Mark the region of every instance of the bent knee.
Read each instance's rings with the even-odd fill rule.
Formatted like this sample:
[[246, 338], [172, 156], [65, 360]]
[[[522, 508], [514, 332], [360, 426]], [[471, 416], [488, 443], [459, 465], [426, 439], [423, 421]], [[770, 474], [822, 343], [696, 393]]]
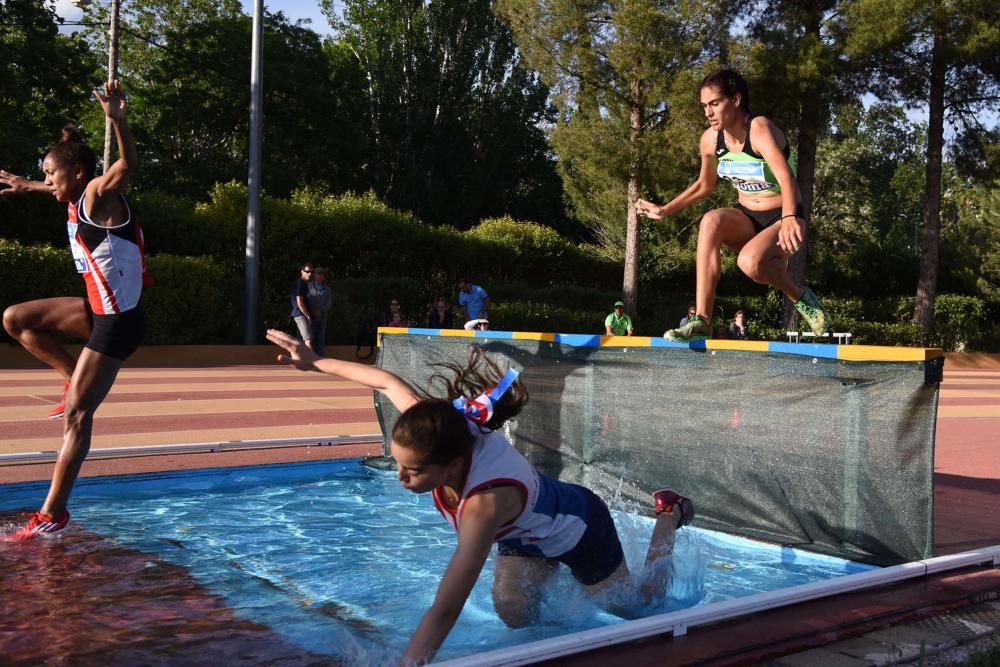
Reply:
[[759, 253], [753, 252], [741, 252], [737, 259], [737, 265], [743, 273], [756, 282], [762, 282], [762, 273], [761, 269], [764, 259]]
[[20, 305], [14, 305], [6, 308], [3, 313], [3, 323], [4, 329], [12, 336], [16, 338], [23, 328], [21, 321]]
[[722, 213], [718, 210], [712, 210], [704, 214], [699, 224], [699, 234], [715, 234], [720, 230], [723, 224], [724, 220]]
[[537, 618], [537, 613], [532, 613], [524, 608], [510, 607], [502, 605], [496, 605], [496, 610], [499, 617], [509, 628], [518, 629], [528, 627], [536, 622]]
[[537, 622], [539, 601], [522, 594], [499, 593], [494, 590], [493, 595], [494, 606], [497, 614], [508, 627], [516, 629], [529, 626]]

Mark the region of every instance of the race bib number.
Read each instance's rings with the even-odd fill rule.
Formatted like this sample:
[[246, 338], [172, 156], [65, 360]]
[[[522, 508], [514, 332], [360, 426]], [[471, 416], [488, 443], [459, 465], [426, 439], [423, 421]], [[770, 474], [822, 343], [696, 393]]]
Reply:
[[776, 187], [767, 181], [765, 173], [765, 164], [761, 162], [740, 162], [728, 160], [719, 161], [717, 173], [719, 177], [732, 183], [738, 190], [749, 193], [767, 191]]

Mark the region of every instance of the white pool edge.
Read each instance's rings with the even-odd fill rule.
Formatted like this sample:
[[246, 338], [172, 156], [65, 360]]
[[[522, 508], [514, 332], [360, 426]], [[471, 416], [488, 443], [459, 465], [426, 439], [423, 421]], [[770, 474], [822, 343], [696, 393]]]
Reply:
[[995, 567], [1000, 566], [1000, 544], [993, 546], [950, 555], [942, 556], [753, 595], [602, 627], [445, 661], [433, 664], [454, 667], [511, 666], [529, 664], [668, 633], [677, 636], [686, 635], [688, 628], [717, 622], [771, 609], [915, 578], [970, 566], [991, 564]]
[[[216, 441], [197, 443], [156, 445], [91, 449], [88, 458], [92, 460], [96, 458], [108, 458], [147, 455], [205, 453], [213, 453], [248, 449], [305, 446], [340, 446], [356, 444], [383, 443], [381, 434], [374, 434], [249, 440]], [[43, 463], [55, 460], [58, 455], [58, 450], [0, 454], [0, 465], [7, 463]]]

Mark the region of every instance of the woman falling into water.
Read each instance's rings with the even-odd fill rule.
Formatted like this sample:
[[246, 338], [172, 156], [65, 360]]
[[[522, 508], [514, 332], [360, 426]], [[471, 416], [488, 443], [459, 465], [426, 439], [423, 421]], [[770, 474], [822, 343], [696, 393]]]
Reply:
[[497, 429], [519, 412], [529, 396], [513, 369], [504, 373], [476, 347], [472, 347], [466, 367], [450, 366], [448, 376], [437, 374], [448, 386], [449, 399], [423, 397], [396, 375], [381, 369], [346, 361], [319, 358], [298, 340], [278, 330], [269, 330], [266, 337], [285, 351], [277, 359], [298, 368], [340, 376], [383, 393], [401, 413], [392, 430], [390, 445], [401, 485], [415, 493], [431, 492], [436, 507], [458, 534], [458, 543], [439, 585], [431, 608], [424, 614], [405, 649], [404, 664], [430, 662], [456, 622], [495, 542], [498, 548], [492, 592], [496, 612], [509, 627], [522, 627], [537, 621], [544, 583], [565, 563], [597, 605], [621, 617], [634, 618], [657, 597], [665, 595], [668, 575], [667, 558], [672, 551], [675, 530], [694, 518], [692, 501], [666, 489], [655, 492], [653, 499], [657, 517], [642, 576], [637, 584], [630, 572], [608, 508], [593, 492], [579, 485], [553, 480], [539, 473]]

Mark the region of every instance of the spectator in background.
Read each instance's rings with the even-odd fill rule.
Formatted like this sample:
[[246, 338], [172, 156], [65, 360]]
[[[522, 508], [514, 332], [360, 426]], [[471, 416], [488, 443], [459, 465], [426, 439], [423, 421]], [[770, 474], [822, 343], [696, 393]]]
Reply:
[[748, 325], [746, 321], [744, 311], [740, 309], [735, 312], [734, 320], [729, 327], [729, 337], [732, 339], [746, 340], [748, 337]]
[[607, 316], [604, 323], [606, 335], [625, 336], [633, 336], [633, 325], [630, 316], [624, 312], [624, 303], [621, 301], [615, 301], [613, 312]]
[[300, 275], [293, 283], [291, 287], [291, 316], [297, 327], [300, 337], [309, 349], [313, 350], [312, 333], [312, 319], [307, 301], [309, 294], [309, 283], [312, 277], [314, 267], [313, 263], [305, 263], [300, 270]]
[[442, 297], [438, 297], [435, 301], [435, 305], [428, 314], [427, 319], [427, 327], [434, 329], [450, 329], [454, 328], [454, 318], [446, 300]]
[[488, 309], [492, 302], [488, 294], [481, 286], [475, 285], [467, 281], [463, 278], [458, 281], [458, 301], [460, 306], [464, 307], [467, 321], [478, 319], [488, 319]]
[[401, 307], [399, 299], [393, 298], [389, 304], [389, 310], [382, 316], [380, 325], [388, 327], [408, 327], [409, 323], [401, 312]]
[[470, 320], [464, 324], [464, 329], [467, 330], [484, 331], [490, 329], [490, 322], [486, 319], [479, 318], [479, 319]]
[[312, 333], [313, 351], [319, 356], [324, 356], [324, 348], [327, 324], [329, 312], [332, 306], [332, 293], [329, 285], [325, 283], [327, 272], [325, 267], [319, 266], [314, 269], [313, 282], [309, 283], [307, 303], [312, 319]]
[[688, 308], [687, 315], [680, 320], [680, 327], [684, 327], [692, 317], [696, 316], [696, 309], [695, 304], [691, 303]]

